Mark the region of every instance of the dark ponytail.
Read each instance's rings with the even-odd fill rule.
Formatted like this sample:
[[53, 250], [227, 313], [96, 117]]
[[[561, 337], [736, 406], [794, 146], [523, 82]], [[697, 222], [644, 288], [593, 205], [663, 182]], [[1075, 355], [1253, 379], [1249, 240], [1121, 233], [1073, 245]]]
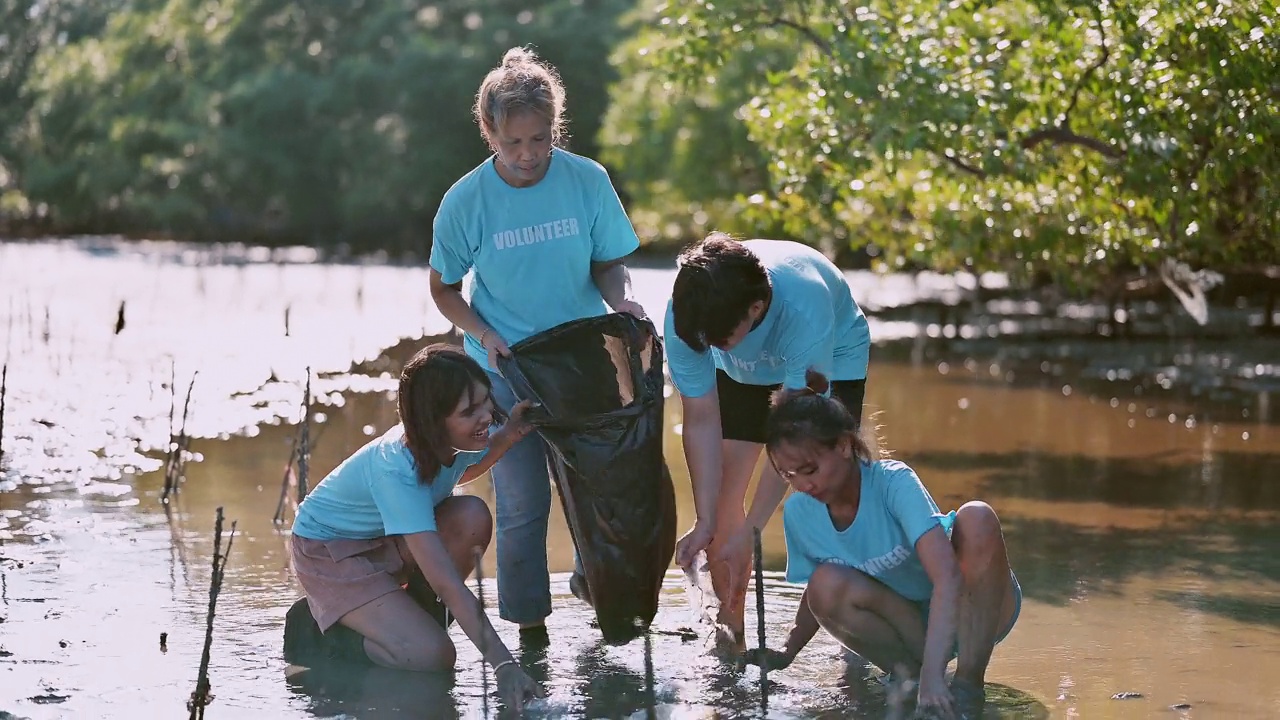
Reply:
[[863, 461], [870, 462], [876, 458], [871, 446], [863, 437], [857, 420], [839, 399], [825, 396], [831, 384], [821, 373], [811, 370], [806, 373], [807, 387], [798, 391], [784, 389], [774, 392], [766, 432], [766, 449], [772, 451], [783, 443], [814, 442], [826, 448], [835, 448], [842, 438], [850, 438], [856, 456]]

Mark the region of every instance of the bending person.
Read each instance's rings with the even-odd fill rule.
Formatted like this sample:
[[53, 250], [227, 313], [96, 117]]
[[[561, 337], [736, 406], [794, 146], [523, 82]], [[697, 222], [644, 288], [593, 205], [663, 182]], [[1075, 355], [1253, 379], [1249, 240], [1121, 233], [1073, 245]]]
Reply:
[[[989, 504], [973, 500], [944, 516], [912, 468], [899, 461], [877, 459], [859, 434], [855, 417], [837, 400], [810, 393], [782, 398], [769, 419], [767, 446], [770, 462], [796, 492], [786, 501], [783, 513], [787, 552], [787, 581], [807, 584], [783, 652], [768, 651], [769, 669], [786, 668], [821, 626], [846, 648], [888, 673], [918, 682], [918, 709], [948, 718], [979, 718], [984, 702], [985, 673], [994, 648], [1012, 629], [1021, 611], [1022, 591], [1010, 567], [999, 519]], [[945, 680], [945, 669], [952, 658], [959, 658], [950, 687]], [[761, 662], [758, 650], [749, 661]]]
[[[630, 280], [623, 259], [638, 247], [638, 239], [604, 168], [596, 162], [557, 147], [563, 133], [564, 89], [554, 69], [523, 48], [513, 48], [484, 79], [477, 94], [474, 115], [493, 154], [452, 186], [444, 197], [434, 223], [430, 279], [431, 295], [444, 316], [465, 333], [465, 351], [488, 370], [498, 405], [509, 409], [516, 403], [511, 387], [498, 373], [497, 356], [510, 354], [509, 345], [558, 325], [613, 310], [644, 317], [643, 310], [630, 296]], [[497, 575], [500, 617], [520, 625], [522, 642], [546, 644], [545, 618], [551, 613], [547, 541], [552, 495], [545, 442], [535, 434], [519, 443], [493, 467], [497, 526]], [[576, 596], [589, 601], [580, 563], [570, 582]], [[474, 274], [469, 293], [464, 296], [462, 282], [467, 273]]]
[[664, 324], [669, 374], [683, 401], [683, 446], [693, 485], [698, 522], [677, 544], [676, 562], [687, 570], [701, 550], [708, 549], [713, 588], [720, 602], [720, 623], [734, 636], [723, 640], [741, 650], [746, 596], [752, 548], [752, 528], [763, 528], [786, 493], [786, 483], [766, 464], [749, 513], [743, 514], [746, 492], [763, 448], [771, 393], [780, 388], [792, 392], [806, 387], [806, 374], [811, 368], [835, 379], [830, 390], [859, 416], [864, 396], [870, 340], [867, 322], [839, 269], [817, 250], [795, 242], [763, 240], [737, 241], [723, 233], [714, 233], [682, 254]]
[[521, 419], [528, 405], [517, 406], [506, 425], [491, 435], [494, 410], [488, 374], [458, 349], [437, 343], [418, 352], [404, 367], [399, 383], [398, 406], [400, 422], [349, 457], [308, 494], [298, 509], [290, 541], [291, 564], [306, 595], [291, 608], [286, 617], [285, 658], [300, 665], [331, 659], [417, 671], [452, 670], [457, 652], [446, 630], [454, 618], [493, 667], [502, 699], [518, 711], [529, 698], [546, 694], [525, 672], [496, 633], [464, 579], [473, 571], [476, 554], [489, 546], [493, 522], [483, 499], [453, 494], [453, 489], [482, 475], [532, 428]]

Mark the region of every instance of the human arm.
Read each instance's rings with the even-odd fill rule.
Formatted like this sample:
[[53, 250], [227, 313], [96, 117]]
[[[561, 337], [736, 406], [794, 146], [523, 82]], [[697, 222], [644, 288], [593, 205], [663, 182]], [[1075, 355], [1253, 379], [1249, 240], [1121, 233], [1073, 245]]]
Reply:
[[919, 703], [920, 707], [935, 707], [942, 711], [944, 717], [949, 717], [954, 713], [953, 700], [945, 679], [945, 670], [950, 657], [950, 650], [956, 643], [958, 610], [963, 579], [953, 547], [942, 526], [937, 526], [925, 533], [916, 544], [916, 551], [926, 572], [933, 584], [920, 676]]
[[506, 423], [491, 436], [486, 454], [479, 462], [467, 468], [458, 481], [458, 485], [466, 484], [484, 475], [512, 447], [532, 431], [534, 427], [524, 419], [527, 412], [534, 404], [529, 400], [522, 400], [514, 406]]
[[729, 562], [731, 567], [744, 567], [752, 551], [752, 537], [755, 530], [763, 530], [786, 495], [788, 487], [771, 462], [766, 462], [760, 476], [744, 525], [729, 538], [723, 540], [715, 560]]
[[800, 605], [797, 611], [793, 626], [788, 635], [782, 651], [759, 648], [748, 652], [745, 658], [745, 663], [760, 666], [766, 661], [769, 670], [780, 670], [788, 667], [812, 639], [819, 629], [819, 625], [809, 606], [806, 588], [800, 599]]
[[[783, 530], [787, 561], [785, 577], [788, 582], [807, 586], [802, 595], [794, 624], [781, 651], [766, 651], [770, 669], [781, 669], [788, 666], [813, 637], [819, 626], [809, 604], [807, 585], [819, 564], [811, 548], [810, 538], [813, 525], [812, 507], [804, 505], [804, 496], [796, 496], [800, 502], [786, 506], [783, 512]], [[748, 662], [759, 664], [761, 657], [748, 658]], [[826, 514], [826, 506], [820, 506], [820, 512]]]
[[883, 484], [885, 505], [900, 526], [907, 542], [913, 547], [933, 587], [931, 594], [921, 667], [918, 704], [922, 707], [935, 707], [945, 719], [954, 715], [952, 696], [945, 680], [945, 670], [956, 641], [958, 611], [963, 580], [957, 559], [936, 504], [914, 471], [901, 462], [882, 462], [878, 470], [886, 475]]
[[641, 319], [645, 317], [644, 309], [634, 300], [629, 271], [623, 260], [639, 247], [639, 240], [621, 202], [604, 168], [599, 166], [596, 176], [596, 209], [591, 224], [592, 251], [591, 260], [591, 271], [592, 279], [608, 306], [617, 312], [625, 312]]
[[405, 535], [404, 539], [413, 558], [428, 583], [457, 621], [459, 625], [495, 670], [499, 693], [507, 705], [518, 712], [529, 699], [546, 696], [545, 690], [535, 681], [527, 675], [497, 634], [476, 597], [464, 582], [436, 531], [424, 531]]
[[672, 303], [668, 302], [664, 322], [667, 368], [672, 381], [681, 398], [683, 419], [682, 443], [693, 489], [696, 517], [696, 524], [677, 544], [676, 561], [682, 568], [689, 569], [698, 553], [710, 544], [715, 530], [722, 469], [722, 430], [716, 381], [716, 363], [710, 352], [697, 353], [680, 338], [676, 331]]
[[619, 258], [613, 260], [591, 263], [591, 272], [593, 280], [603, 299], [614, 311], [627, 313], [641, 319], [646, 316], [642, 307], [634, 299], [629, 271], [623, 259]]
[[506, 342], [474, 309], [462, 294], [462, 282], [466, 275], [474, 269], [478, 244], [473, 242], [474, 232], [468, 233], [458, 211], [460, 201], [447, 193], [433, 222], [433, 238], [429, 261], [429, 288], [433, 301], [444, 316], [456, 327], [475, 338], [488, 353], [489, 367], [496, 368], [496, 356], [511, 354]]
[[722, 471], [722, 433], [718, 396], [714, 388], [709, 392], [698, 397], [681, 396], [683, 412], [683, 447], [693, 489], [696, 517], [695, 527], [682, 538], [677, 548], [676, 561], [682, 567], [689, 567], [697, 554], [710, 544], [716, 526], [718, 501]]
[[430, 271], [429, 286], [431, 297], [443, 316], [457, 327], [476, 338], [489, 354], [490, 367], [496, 367], [496, 355], [510, 356], [510, 350], [505, 340], [487, 323], [476, 313], [462, 293], [462, 282], [447, 283], [441, 273], [433, 266]]

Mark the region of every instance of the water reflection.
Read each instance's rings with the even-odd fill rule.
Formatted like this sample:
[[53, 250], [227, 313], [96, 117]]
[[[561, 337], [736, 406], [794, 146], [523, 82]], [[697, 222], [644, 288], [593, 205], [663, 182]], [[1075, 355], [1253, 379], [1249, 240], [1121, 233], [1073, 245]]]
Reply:
[[292, 668], [286, 672], [285, 685], [310, 715], [318, 718], [357, 717], [363, 720], [379, 720], [383, 718], [427, 717], [448, 720], [465, 717], [454, 697], [455, 681], [453, 674], [421, 674], [383, 668], [339, 666], [315, 668]]
[[[366, 270], [245, 266], [154, 276], [137, 271], [131, 292], [151, 295], [158, 330], [95, 361], [73, 349], [54, 305], [48, 351], [37, 330], [11, 334], [25, 367], [10, 378], [14, 449], [0, 472], [0, 711], [31, 718], [154, 716], [164, 707], [180, 713], [195, 683], [207, 604], [214, 507], [240, 525], [217, 610], [211, 674], [216, 717], [476, 717], [497, 707], [492, 676], [481, 673], [476, 652], [458, 631], [458, 672], [433, 680], [380, 669], [331, 671], [290, 669], [279, 656], [284, 612], [300, 592], [287, 570], [282, 529], [271, 523], [301, 394], [297, 361], [308, 356], [321, 371], [313, 429], [312, 482], [396, 419], [387, 390], [400, 363], [421, 341], [420, 316], [365, 333], [364, 323], [404, 297], [426, 297], [414, 269], [358, 280]], [[1280, 670], [1280, 565], [1273, 551], [1280, 546], [1280, 435], [1252, 400], [1230, 412], [1228, 401], [1190, 394], [1160, 400], [1097, 389], [1129, 379], [1080, 379], [1081, 370], [1119, 362], [1123, 351], [1067, 342], [1073, 362], [1042, 346], [1039, 358], [956, 338], [949, 346], [911, 341], [877, 348], [867, 395], [887, 447], [914, 466], [944, 508], [979, 496], [997, 507], [1027, 600], [1019, 626], [996, 653], [989, 674], [995, 717], [1168, 717], [1174, 704], [1191, 702], [1190, 717], [1271, 717], [1280, 706], [1280, 692], [1271, 680]], [[536, 717], [887, 717], [894, 712], [880, 684], [821, 633], [790, 669], [770, 674], [768, 711], [762, 710], [758, 672], [721, 666], [674, 632], [690, 621], [679, 574], [670, 573], [651, 645], [604, 646], [566, 585], [573, 554], [562, 514], [555, 512], [549, 541], [555, 601], [550, 648], [520, 648], [515, 630], [497, 621], [501, 635], [551, 691]], [[184, 313], [160, 305], [199, 302], [210, 323], [274, 324], [280, 295], [297, 290], [290, 338], [313, 337], [329, 350], [277, 364], [281, 343], [256, 346], [224, 328], [208, 341], [231, 343], [205, 360], [244, 364], [227, 377], [250, 380], [225, 398], [201, 397], [186, 482], [168, 509], [159, 505], [160, 473], [134, 474], [125, 467], [150, 467], [129, 454], [167, 438], [168, 379], [167, 349], [208, 352], [197, 328], [170, 336]], [[764, 533], [769, 643], [781, 643], [794, 615], [800, 590], [781, 581], [786, 556], [778, 519]], [[96, 306], [105, 321], [75, 338], [75, 348], [110, 349], [118, 286], [84, 275], [86, 318]], [[692, 501], [677, 434], [665, 447], [675, 478], [682, 527], [691, 515]], [[866, 287], [890, 300], [929, 287], [892, 278]], [[363, 310], [339, 296], [326, 305], [310, 282], [355, 295], [363, 281]], [[334, 313], [328, 326], [307, 318], [312, 300]], [[660, 298], [665, 276], [656, 272], [642, 292]], [[668, 428], [680, 424], [678, 403], [668, 404]], [[131, 310], [126, 334], [147, 323]], [[7, 251], [0, 275], [16, 280]], [[1126, 690], [1144, 697], [1116, 702], [1111, 695]], [[468, 490], [491, 500], [486, 480]], [[1246, 344], [1223, 355], [1266, 351]], [[347, 375], [344, 354], [364, 374]], [[53, 253], [47, 262], [71, 262], [72, 255]], [[168, 632], [167, 651], [159, 650], [158, 633]]]

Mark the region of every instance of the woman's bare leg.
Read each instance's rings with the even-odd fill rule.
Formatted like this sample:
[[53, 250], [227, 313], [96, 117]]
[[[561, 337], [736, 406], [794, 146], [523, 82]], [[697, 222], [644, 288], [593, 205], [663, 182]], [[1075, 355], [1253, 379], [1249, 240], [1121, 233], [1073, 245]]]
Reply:
[[[397, 591], [384, 596], [344, 615], [339, 622], [359, 632], [365, 639], [365, 651], [375, 663], [388, 667], [424, 671], [452, 669], [456, 651], [446, 631], [407, 592]], [[486, 549], [492, 535], [492, 518], [484, 501], [472, 496], [452, 496], [436, 506], [437, 531], [459, 575], [465, 579], [474, 569], [476, 552]], [[404, 576], [421, 575], [415, 561], [403, 542], [397, 539], [397, 546], [405, 563]]]
[[918, 678], [923, 653], [925, 629], [919, 606], [859, 570], [832, 564], [822, 564], [815, 570], [809, 581], [807, 592], [809, 606], [819, 624], [847, 649], [857, 654], [886, 672], [905, 672], [909, 677]]
[[989, 505], [980, 501], [970, 501], [958, 510], [952, 533], [952, 542], [964, 577], [958, 619], [958, 656], [955, 676], [981, 689], [997, 636], [1012, 621], [1016, 602], [1005, 545], [999, 519]]

